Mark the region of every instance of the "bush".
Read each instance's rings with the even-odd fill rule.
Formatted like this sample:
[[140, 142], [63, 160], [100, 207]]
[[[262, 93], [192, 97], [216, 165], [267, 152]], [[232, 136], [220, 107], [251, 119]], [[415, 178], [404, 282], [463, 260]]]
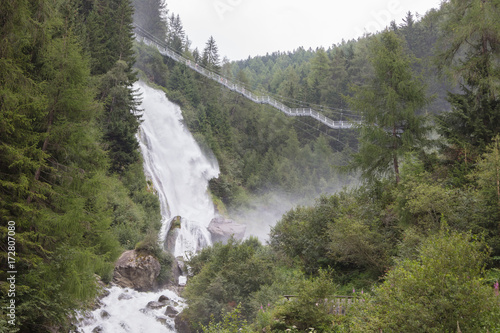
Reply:
[[212, 247], [204, 249], [187, 263], [194, 275], [190, 280], [183, 294], [190, 306], [184, 311], [188, 321], [197, 328], [201, 328], [199, 324], [206, 325], [210, 322], [218, 322], [223, 320], [225, 314], [232, 311], [239, 304], [243, 318], [250, 318], [256, 310], [251, 303], [251, 295], [265, 285], [271, 285], [273, 278], [274, 272], [272, 259], [255, 237], [241, 242], [230, 239], [227, 244], [217, 243]]
[[296, 329], [301, 332], [305, 331], [328, 332], [332, 330], [332, 324], [336, 319], [336, 315], [329, 313], [329, 303], [327, 300], [336, 294], [337, 286], [333, 281], [327, 271], [320, 270], [317, 277], [310, 279], [303, 279], [299, 281], [298, 288], [299, 292], [297, 296], [277, 307], [273, 314], [275, 320], [271, 326], [271, 329]]
[[500, 328], [500, 309], [499, 298], [494, 295], [493, 287], [483, 284], [484, 263], [489, 256], [483, 242], [475, 239], [469, 233], [441, 232], [424, 240], [420, 248], [418, 259], [405, 259], [399, 262], [393, 270], [389, 271], [383, 284], [374, 290], [374, 295], [361, 304], [354, 315], [353, 332], [379, 331], [388, 332], [456, 332], [458, 324], [463, 332], [496, 331]]

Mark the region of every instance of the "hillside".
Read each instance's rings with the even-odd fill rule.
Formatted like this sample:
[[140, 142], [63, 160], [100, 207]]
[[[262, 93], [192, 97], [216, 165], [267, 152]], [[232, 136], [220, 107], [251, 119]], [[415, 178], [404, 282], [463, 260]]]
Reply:
[[[392, 25], [384, 32], [324, 49], [277, 53], [233, 63], [220, 62], [215, 40], [209, 39], [204, 50], [190, 50], [187, 42], [177, 44], [177, 51], [203, 66], [236, 80], [250, 89], [265, 91], [291, 106], [321, 106], [324, 113], [335, 119], [356, 115], [363, 117], [364, 123], [357, 131], [334, 132], [308, 121], [286, 118], [280, 113], [249, 101], [167, 58], [159, 59], [155, 50], [139, 45], [138, 67], [152, 80], [166, 87], [168, 96], [182, 105], [187, 125], [200, 141], [213, 150], [221, 165], [221, 175], [210, 184], [211, 192], [229, 208], [230, 214], [255, 204], [253, 197], [276, 193], [282, 205], [295, 194], [302, 197], [324, 194], [312, 204], [291, 208], [271, 230], [267, 246], [252, 238], [206, 248], [189, 262], [193, 274], [184, 293], [189, 305], [182, 315], [197, 332], [277, 332], [456, 331], [497, 330], [500, 324], [498, 290], [500, 245], [498, 235], [499, 208], [498, 173], [499, 107], [498, 100], [498, 43], [500, 32], [495, 20], [499, 10], [492, 1], [449, 1], [417, 21], [409, 12], [402, 26]], [[349, 307], [346, 317], [332, 310], [324, 300], [346, 295], [365, 300]], [[187, 41], [179, 17], [173, 16], [177, 29], [167, 29], [167, 41]], [[350, 184], [358, 175], [361, 181], [354, 187], [340, 189], [338, 185]], [[293, 301], [287, 301], [282, 295], [292, 295]], [[260, 223], [259, 216], [252, 223]]]
[[[203, 50], [192, 50], [180, 17], [168, 11], [163, 0], [31, 1], [0, 1], [0, 211], [1, 217], [0, 332], [69, 332], [77, 311], [95, 306], [95, 298], [101, 291], [100, 282], [110, 282], [115, 261], [122, 251], [135, 248], [154, 254], [168, 270], [173, 260], [156, 242], [161, 220], [158, 198], [144, 176], [136, 137], [142, 114], [132, 87], [139, 77], [152, 84], [181, 106], [185, 123], [199, 144], [219, 161], [220, 175], [210, 181], [209, 191], [220, 214], [242, 219], [259, 230], [275, 221], [252, 212], [286, 211], [266, 236], [266, 245], [253, 237], [210, 245], [189, 258], [190, 276], [182, 295], [189, 306], [179, 316], [193, 331], [209, 333], [262, 332], [494, 332], [500, 330], [500, 143], [500, 6], [497, 0], [449, 0], [417, 21], [409, 12], [401, 26], [391, 25], [385, 31], [324, 49], [290, 51], [228, 64], [220, 59], [216, 42], [211, 36]], [[253, 90], [262, 90], [291, 106], [314, 106], [333, 119], [355, 118], [364, 120], [357, 129], [330, 129], [308, 118], [288, 117], [267, 105], [254, 103], [161, 54], [156, 49], [135, 41], [133, 23], [141, 26], [174, 50], [200, 65], [238, 81]], [[333, 311], [331, 299], [355, 299], [354, 305]]]
[[0, 332], [30, 332], [69, 331], [69, 320], [77, 310], [92, 305], [100, 289], [97, 281], [110, 282], [116, 258], [123, 250], [133, 248], [140, 242], [158, 232], [160, 221], [158, 198], [148, 190], [135, 137], [139, 124], [140, 115], [131, 86], [136, 79], [133, 70], [132, 8], [128, 1], [112, 0], [96, 3], [85, 1], [1, 1], [0, 6], [0, 148], [0, 215], [2, 219], [0, 230], [2, 248], [0, 280]]

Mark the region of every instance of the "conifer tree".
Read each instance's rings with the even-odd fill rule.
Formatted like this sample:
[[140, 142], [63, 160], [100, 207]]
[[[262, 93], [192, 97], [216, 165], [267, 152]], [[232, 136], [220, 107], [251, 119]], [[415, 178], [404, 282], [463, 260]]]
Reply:
[[374, 71], [374, 76], [367, 86], [353, 87], [354, 93], [353, 97], [348, 98], [351, 108], [359, 111], [363, 121], [360, 127], [360, 144], [359, 151], [354, 157], [353, 167], [360, 169], [365, 177], [370, 178], [379, 175], [393, 174], [397, 183], [399, 183], [399, 161], [403, 154], [422, 146], [425, 142], [426, 127], [423, 116], [417, 116], [417, 112], [427, 104], [424, 84], [414, 76], [411, 69], [411, 58], [405, 53], [402, 40], [392, 31], [384, 31], [380, 37], [373, 40], [371, 46], [371, 61]]
[[169, 47], [178, 52], [181, 53], [183, 52], [187, 41], [185, 32], [179, 15], [172, 13], [168, 21], [169, 25], [168, 26], [167, 44], [168, 42]]
[[218, 52], [218, 48], [214, 39], [211, 35], [207, 42], [202, 56], [202, 61], [203, 65], [209, 68], [210, 70], [218, 72], [220, 69], [220, 57]]
[[133, 18], [134, 23], [150, 33], [161, 41], [167, 41], [167, 28], [168, 24], [166, 18], [168, 11], [164, 0], [133, 0], [134, 13]]
[[105, 105], [105, 113], [102, 120], [102, 126], [104, 130], [104, 135], [111, 158], [111, 171], [122, 172], [131, 163], [139, 158], [137, 150], [138, 144], [135, 138], [139, 125], [137, 107], [131, 87], [136, 78], [132, 70], [132, 66], [135, 61], [132, 48], [133, 38], [133, 32], [132, 19], [133, 9], [130, 1], [116, 0], [108, 0], [95, 5], [87, 20], [89, 25], [89, 45], [90, 53], [94, 61], [92, 65], [92, 74], [100, 76], [99, 91], [99, 101]]
[[486, 145], [490, 143], [493, 137], [500, 132], [500, 25], [498, 19], [500, 15], [500, 2], [496, 0], [452, 0], [445, 4], [448, 14], [443, 27], [445, 39], [440, 42], [446, 46], [439, 55], [439, 63], [442, 68], [449, 68], [454, 76], [458, 78], [462, 93], [450, 93], [448, 98], [452, 106], [452, 111], [439, 116], [441, 133], [453, 144], [459, 147], [469, 146], [479, 148], [479, 152], [484, 151]]

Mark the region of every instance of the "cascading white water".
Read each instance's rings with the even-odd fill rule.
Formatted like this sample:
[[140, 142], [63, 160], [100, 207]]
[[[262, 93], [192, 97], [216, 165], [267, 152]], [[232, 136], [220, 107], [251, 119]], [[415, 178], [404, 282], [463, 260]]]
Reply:
[[[175, 257], [184, 256], [189, 252], [194, 253], [204, 246], [211, 244], [210, 235], [207, 229], [208, 225], [215, 214], [213, 204], [207, 191], [208, 180], [218, 175], [219, 169], [215, 158], [207, 158], [183, 123], [183, 119], [180, 108], [168, 100], [162, 91], [151, 88], [142, 82], [133, 85], [142, 95], [143, 121], [141, 125], [139, 139], [144, 162], [144, 169], [147, 177], [152, 181], [160, 200], [162, 219], [162, 227], [159, 237], [160, 242], [164, 242], [173, 217], [182, 216], [181, 227], [178, 231], [174, 253]], [[161, 295], [167, 295], [172, 306], [181, 311], [183, 307], [182, 299], [173, 292], [168, 290], [151, 293], [146, 293], [115, 287], [109, 289], [110, 294], [101, 300], [102, 306], [82, 318], [78, 326], [79, 332], [89, 333], [94, 332], [129, 332], [138, 333], [175, 332], [173, 319], [165, 315], [165, 308], [153, 309], [146, 307], [149, 302], [158, 300]]]
[[182, 225], [177, 236], [174, 253], [176, 257], [183, 256], [188, 252], [196, 252], [200, 246], [211, 244], [207, 228], [215, 213], [213, 204], [207, 190], [208, 180], [220, 174], [216, 158], [208, 159], [184, 124], [180, 108], [168, 100], [162, 91], [151, 88], [141, 81], [133, 86], [143, 94], [142, 107], [145, 111], [143, 117], [140, 134], [140, 141], [144, 162], [145, 173], [152, 181], [160, 199], [163, 219], [160, 235], [160, 241], [164, 242], [172, 217], [182, 216]]

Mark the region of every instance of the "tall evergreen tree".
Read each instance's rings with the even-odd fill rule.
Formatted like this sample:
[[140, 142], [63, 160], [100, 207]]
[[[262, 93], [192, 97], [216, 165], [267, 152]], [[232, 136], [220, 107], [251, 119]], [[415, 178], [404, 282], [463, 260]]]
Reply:
[[105, 106], [105, 113], [102, 119], [102, 124], [104, 131], [104, 138], [107, 142], [107, 147], [110, 152], [112, 171], [121, 172], [131, 163], [139, 158], [137, 150], [138, 144], [135, 138], [139, 125], [137, 105], [131, 87], [136, 78], [132, 70], [132, 66], [135, 61], [132, 48], [133, 38], [132, 14], [134, 10], [129, 0], [107, 0], [95, 5], [87, 20], [89, 25], [89, 45], [90, 53], [94, 61], [92, 65], [92, 73], [100, 76], [99, 99]]
[[134, 13], [133, 18], [134, 23], [150, 33], [161, 41], [167, 41], [167, 28], [168, 24], [166, 19], [168, 12], [166, 5], [165, 0], [133, 0]]
[[442, 44], [446, 46], [439, 55], [439, 62], [442, 67], [447, 67], [458, 78], [462, 93], [449, 93], [449, 100], [452, 105], [452, 111], [439, 117], [441, 133], [453, 144], [460, 147], [469, 145], [483, 151], [495, 135], [500, 133], [500, 26], [498, 18], [500, 14], [500, 0], [452, 0], [445, 4], [448, 14], [443, 27], [444, 37]]
[[186, 45], [187, 39], [181, 20], [179, 15], [172, 13], [168, 20], [168, 24], [169, 29], [167, 37], [167, 42], [170, 47], [177, 52], [182, 53]]
[[359, 152], [355, 155], [353, 166], [360, 169], [366, 177], [370, 178], [374, 176], [387, 174], [391, 169], [397, 183], [399, 183], [399, 161], [403, 154], [423, 145], [425, 141], [426, 128], [424, 118], [416, 113], [427, 104], [424, 84], [414, 76], [411, 69], [411, 58], [405, 53], [402, 40], [392, 31], [386, 31], [372, 41], [370, 58], [375, 74], [367, 86], [353, 87], [354, 95], [348, 99], [352, 108], [359, 111], [364, 120], [360, 127], [360, 143]]
[[218, 48], [214, 39], [211, 35], [207, 42], [202, 56], [202, 61], [203, 65], [209, 68], [210, 70], [218, 72], [220, 69], [220, 57], [218, 52]]

